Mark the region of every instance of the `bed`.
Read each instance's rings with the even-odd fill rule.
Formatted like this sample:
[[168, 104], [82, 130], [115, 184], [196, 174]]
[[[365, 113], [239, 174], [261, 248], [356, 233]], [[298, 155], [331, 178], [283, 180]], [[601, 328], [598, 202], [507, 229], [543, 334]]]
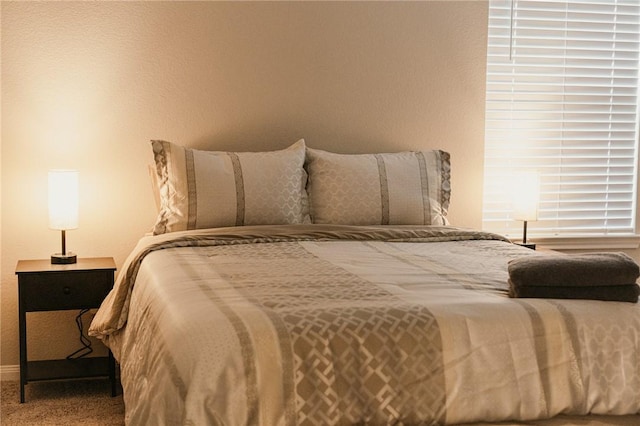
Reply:
[[[303, 142], [277, 153], [295, 156], [296, 165], [284, 171], [279, 163], [268, 173], [246, 174], [269, 164], [270, 155], [199, 152], [165, 142], [154, 142], [162, 209], [152, 235], [143, 237], [122, 266], [115, 286], [94, 318], [89, 333], [104, 340], [120, 364], [127, 424], [184, 424], [203, 425], [462, 424], [478, 422], [557, 422], [547, 424], [640, 424], [640, 306], [636, 303], [508, 297], [508, 260], [545, 255], [514, 244], [499, 235], [454, 227], [445, 222], [450, 193], [448, 156], [440, 151], [421, 154], [344, 156], [305, 149]], [[355, 168], [357, 176], [368, 175], [355, 194], [344, 174]], [[227, 210], [204, 208], [214, 195], [236, 206]], [[226, 195], [205, 185], [227, 178], [232, 182]], [[399, 198], [398, 192], [410, 193], [413, 186], [420, 189], [419, 202]], [[260, 206], [270, 217], [260, 224], [263, 216], [250, 210], [277, 198], [276, 206]], [[266, 198], [264, 192], [274, 190], [276, 180], [288, 188]], [[412, 185], [407, 161], [417, 166], [414, 176], [420, 184]], [[292, 194], [295, 201], [282, 211], [283, 200]]]

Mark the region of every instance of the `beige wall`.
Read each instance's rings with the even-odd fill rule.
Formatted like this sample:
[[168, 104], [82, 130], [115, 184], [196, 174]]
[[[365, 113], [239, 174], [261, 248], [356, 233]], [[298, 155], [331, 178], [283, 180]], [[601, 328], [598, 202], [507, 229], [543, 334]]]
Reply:
[[[151, 2], [48, 3], [2, 2], [2, 184], [1, 365], [18, 365], [17, 286], [14, 270], [17, 259], [46, 258], [59, 248], [59, 232], [47, 229], [46, 174], [50, 168], [77, 168], [81, 178], [80, 229], [68, 231], [68, 247], [82, 256], [114, 256], [119, 266], [140, 236], [150, 229], [154, 219], [154, 206], [147, 170], [151, 158], [148, 139], [162, 138], [195, 147], [228, 150], [262, 150], [282, 148], [303, 136], [309, 146], [348, 153], [440, 148], [452, 152], [454, 192], [449, 216], [453, 224], [472, 227], [481, 226], [481, 202], [487, 8], [486, 2], [445, 2], [322, 3], [306, 2], [265, 3]], [[39, 358], [64, 356], [78, 348], [73, 313], [30, 314], [30, 357]]]

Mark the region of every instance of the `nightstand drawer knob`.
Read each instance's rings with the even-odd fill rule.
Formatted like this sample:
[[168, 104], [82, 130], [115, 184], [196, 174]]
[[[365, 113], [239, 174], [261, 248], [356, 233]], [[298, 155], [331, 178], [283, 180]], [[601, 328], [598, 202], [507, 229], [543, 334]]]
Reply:
[[66, 295], [69, 295], [71, 292], [71, 288], [67, 286], [66, 285], [63, 289], [63, 293]]

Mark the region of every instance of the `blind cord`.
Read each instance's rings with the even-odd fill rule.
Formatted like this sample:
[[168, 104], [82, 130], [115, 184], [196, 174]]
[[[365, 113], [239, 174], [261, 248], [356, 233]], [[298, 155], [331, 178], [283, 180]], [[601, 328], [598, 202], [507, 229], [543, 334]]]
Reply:
[[514, 19], [515, 5], [514, 7], [515, 0], [511, 0], [510, 9], [510, 19], [509, 40], [509, 60], [512, 62], [513, 58], [514, 26]]

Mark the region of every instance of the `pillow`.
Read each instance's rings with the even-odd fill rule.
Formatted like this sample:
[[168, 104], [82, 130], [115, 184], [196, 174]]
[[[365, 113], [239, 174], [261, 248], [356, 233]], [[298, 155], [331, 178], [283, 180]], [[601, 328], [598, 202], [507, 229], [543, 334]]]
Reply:
[[448, 153], [440, 150], [378, 154], [359, 154], [349, 155], [333, 153], [307, 148], [306, 168], [309, 177], [308, 190], [311, 216], [313, 223], [347, 224], [354, 225], [449, 225], [446, 216], [450, 198], [450, 157]]
[[217, 227], [270, 224], [290, 224], [309, 223], [308, 204], [305, 188], [307, 177], [304, 169], [305, 143], [302, 139], [286, 149], [269, 152], [221, 152], [190, 149], [169, 142], [156, 140], [152, 142], [160, 199], [160, 210], [153, 231], [154, 235], [177, 231]]
[[156, 172], [156, 168], [150, 164], [148, 166], [148, 172], [150, 177], [150, 181], [155, 204], [156, 208], [156, 212], [160, 212], [160, 196], [158, 186], [158, 178]]

